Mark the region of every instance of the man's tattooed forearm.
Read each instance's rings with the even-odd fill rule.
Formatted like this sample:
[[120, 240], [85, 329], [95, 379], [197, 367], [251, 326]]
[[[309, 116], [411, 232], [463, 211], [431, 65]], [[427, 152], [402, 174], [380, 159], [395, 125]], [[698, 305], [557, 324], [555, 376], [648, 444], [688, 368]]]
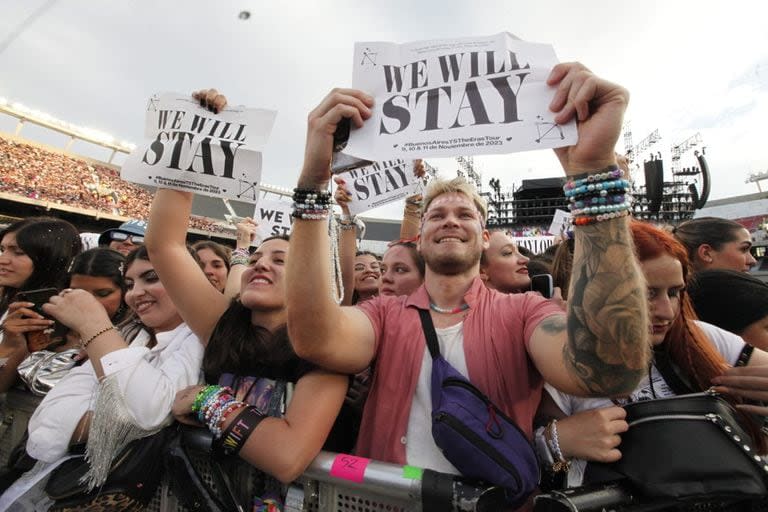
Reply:
[[578, 228], [571, 281], [567, 325], [569, 337], [564, 353], [566, 363], [574, 374], [591, 393], [605, 395], [622, 394], [632, 389], [646, 370], [649, 355], [647, 309], [644, 281], [635, 259], [632, 240], [626, 221], [621, 219]]

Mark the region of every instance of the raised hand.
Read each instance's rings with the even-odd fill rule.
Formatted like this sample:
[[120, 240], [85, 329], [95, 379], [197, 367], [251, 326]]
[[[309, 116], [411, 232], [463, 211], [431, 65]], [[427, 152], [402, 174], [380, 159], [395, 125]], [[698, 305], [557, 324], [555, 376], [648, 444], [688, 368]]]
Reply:
[[566, 123], [575, 117], [578, 122], [579, 139], [577, 145], [554, 149], [567, 175], [575, 175], [587, 172], [595, 172], [617, 162], [614, 149], [621, 131], [623, 116], [629, 102], [629, 92], [624, 88], [595, 76], [592, 72], [580, 63], [562, 63], [554, 67], [547, 81], [548, 85], [558, 87], [549, 109], [556, 113], [555, 122]]
[[243, 248], [247, 249], [252, 245], [255, 240], [258, 227], [258, 223], [250, 217], [247, 217], [236, 224], [236, 246], [238, 249]]
[[227, 100], [225, 96], [221, 94], [215, 89], [206, 89], [194, 92], [192, 96], [194, 99], [198, 100], [201, 106], [215, 113], [219, 113], [227, 105]]
[[309, 115], [304, 164], [298, 184], [299, 188], [309, 188], [319, 190], [326, 190], [331, 176], [330, 169], [333, 145], [333, 137], [339, 123], [345, 118], [349, 118], [356, 128], [362, 127], [364, 120], [369, 118], [372, 113], [370, 109], [373, 104], [373, 98], [359, 90], [349, 89], [333, 89]]

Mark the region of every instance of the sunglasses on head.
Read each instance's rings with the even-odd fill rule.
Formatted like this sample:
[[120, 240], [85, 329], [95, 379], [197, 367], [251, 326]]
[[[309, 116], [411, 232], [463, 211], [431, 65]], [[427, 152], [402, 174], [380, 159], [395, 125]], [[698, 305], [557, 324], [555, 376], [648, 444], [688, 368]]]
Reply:
[[113, 241], [125, 241], [129, 239], [134, 244], [144, 244], [144, 236], [140, 235], [134, 235], [118, 231], [112, 231], [110, 234], [110, 239]]

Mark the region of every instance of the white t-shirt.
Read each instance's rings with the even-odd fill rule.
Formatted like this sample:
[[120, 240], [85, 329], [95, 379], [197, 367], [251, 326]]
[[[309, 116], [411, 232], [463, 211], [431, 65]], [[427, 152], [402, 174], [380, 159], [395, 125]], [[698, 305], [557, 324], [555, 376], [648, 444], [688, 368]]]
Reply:
[[[445, 457], [434, 441], [431, 430], [432, 423], [431, 416], [432, 408], [431, 391], [432, 360], [429, 350], [425, 350], [409, 417], [406, 441], [406, 459], [408, 464], [445, 473], [458, 474], [460, 473]], [[463, 321], [450, 327], [442, 329], [435, 329], [441, 354], [461, 375], [468, 378], [468, 371], [463, 346]]]
[[[745, 343], [741, 337], [705, 322], [697, 321], [698, 325], [725, 360], [732, 365], [736, 363]], [[584, 411], [609, 407], [614, 405], [610, 398], [602, 397], [578, 397], [560, 392], [550, 385], [545, 383], [545, 388], [561, 410], [568, 416]], [[674, 392], [669, 387], [656, 367], [652, 365], [650, 375], [645, 375], [630, 396], [631, 402], [674, 396]], [[586, 461], [573, 459], [568, 477], [568, 487], [581, 486]]]

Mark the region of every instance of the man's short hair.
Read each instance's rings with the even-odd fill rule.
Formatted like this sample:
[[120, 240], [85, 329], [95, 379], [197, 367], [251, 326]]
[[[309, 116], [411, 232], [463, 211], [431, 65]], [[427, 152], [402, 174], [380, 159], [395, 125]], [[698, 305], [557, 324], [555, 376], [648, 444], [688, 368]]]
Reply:
[[485, 200], [476, 192], [475, 186], [459, 176], [450, 180], [440, 179], [439, 178], [431, 180], [425, 191], [423, 200], [422, 215], [427, 211], [430, 204], [434, 199], [440, 195], [447, 193], [460, 193], [465, 195], [472, 200], [481, 216], [482, 225], [485, 226], [487, 219], [487, 205]]

